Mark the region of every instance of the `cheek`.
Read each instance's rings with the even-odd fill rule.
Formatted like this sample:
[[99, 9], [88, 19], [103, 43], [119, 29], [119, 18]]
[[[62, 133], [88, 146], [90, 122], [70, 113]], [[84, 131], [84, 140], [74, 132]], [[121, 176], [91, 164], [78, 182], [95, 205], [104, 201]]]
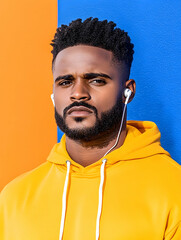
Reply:
[[94, 106], [97, 108], [98, 113], [98, 117], [100, 117], [102, 112], [105, 112], [109, 110], [116, 104], [117, 100], [123, 101], [122, 100], [122, 92], [121, 94], [122, 89], [120, 87], [116, 86], [113, 87], [109, 86], [107, 90], [106, 88], [106, 91], [99, 92], [93, 100], [95, 104]]
[[58, 113], [62, 116], [63, 116], [63, 111], [69, 104], [67, 102], [67, 98], [65, 94], [58, 94], [56, 93], [54, 97], [55, 102], [55, 106]]

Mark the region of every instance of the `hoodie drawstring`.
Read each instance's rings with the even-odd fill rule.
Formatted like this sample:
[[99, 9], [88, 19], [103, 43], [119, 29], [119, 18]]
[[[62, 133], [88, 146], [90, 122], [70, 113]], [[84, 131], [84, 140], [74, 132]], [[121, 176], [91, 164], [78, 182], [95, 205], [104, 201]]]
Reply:
[[[99, 193], [99, 197], [98, 210], [97, 214], [96, 229], [96, 240], [100, 239], [99, 238], [100, 222], [100, 218], [102, 210], [102, 202], [103, 192], [104, 180], [105, 166], [107, 159], [103, 159], [100, 171], [100, 178]], [[64, 227], [65, 220], [66, 208], [67, 192], [69, 179], [70, 169], [70, 161], [66, 161], [67, 165], [67, 171], [65, 180], [63, 193], [62, 200], [62, 211], [61, 222], [60, 227], [59, 240], [62, 240], [63, 235]]]
[[98, 210], [97, 214], [96, 229], [96, 240], [100, 239], [99, 238], [100, 224], [100, 218], [102, 210], [102, 202], [103, 192], [104, 178], [105, 168], [105, 164], [107, 160], [105, 159], [103, 159], [100, 171], [100, 179], [101, 177], [100, 181], [99, 192], [99, 197]]
[[67, 171], [65, 180], [63, 193], [62, 200], [62, 211], [61, 222], [60, 227], [59, 240], [62, 240], [63, 233], [64, 229], [65, 217], [66, 210], [66, 206], [67, 192], [69, 179], [70, 167], [70, 161], [66, 161], [67, 165]]

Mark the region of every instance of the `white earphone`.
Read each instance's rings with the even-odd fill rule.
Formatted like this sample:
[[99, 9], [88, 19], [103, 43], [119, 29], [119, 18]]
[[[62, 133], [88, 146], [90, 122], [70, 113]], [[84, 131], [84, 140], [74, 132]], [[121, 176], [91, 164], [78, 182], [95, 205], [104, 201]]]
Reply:
[[132, 91], [128, 88], [127, 87], [124, 91], [124, 95], [126, 99], [125, 102], [125, 106], [127, 104], [132, 93]]
[[104, 155], [105, 156], [113, 149], [115, 148], [118, 143], [119, 139], [122, 129], [124, 118], [127, 105], [127, 104], [132, 93], [132, 92], [129, 88], [125, 88], [127, 89], [124, 89], [124, 97], [126, 98], [123, 110], [121, 121], [120, 126], [117, 137], [115, 143]]
[[55, 106], [54, 96], [53, 92], [51, 95], [51, 99], [54, 106]]
[[[126, 98], [125, 102], [125, 106], [127, 104], [132, 93], [132, 92], [129, 88], [125, 88], [124, 91], [124, 97]], [[54, 96], [53, 92], [51, 95], [51, 99], [54, 106], [55, 106]]]

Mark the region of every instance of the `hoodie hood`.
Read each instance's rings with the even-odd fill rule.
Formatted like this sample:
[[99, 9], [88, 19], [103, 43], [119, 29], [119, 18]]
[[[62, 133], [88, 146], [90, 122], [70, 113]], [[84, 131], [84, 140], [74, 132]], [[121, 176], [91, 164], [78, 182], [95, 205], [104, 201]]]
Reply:
[[122, 146], [118, 149], [114, 150], [99, 160], [92, 164], [86, 167], [84, 167], [72, 160], [66, 150], [66, 139], [64, 134], [60, 142], [55, 145], [50, 153], [47, 160], [50, 162], [61, 165], [66, 171], [66, 162], [68, 159], [71, 163], [71, 172], [83, 173], [87, 172], [88, 173], [99, 172], [100, 166], [102, 163], [102, 161], [105, 157], [107, 160], [107, 168], [121, 161], [126, 161], [142, 159], [158, 154], [165, 154], [170, 156], [168, 152], [163, 149], [160, 144], [160, 139], [161, 135], [159, 130], [157, 126], [154, 122], [146, 121], [127, 121], [127, 134], [124, 142]]

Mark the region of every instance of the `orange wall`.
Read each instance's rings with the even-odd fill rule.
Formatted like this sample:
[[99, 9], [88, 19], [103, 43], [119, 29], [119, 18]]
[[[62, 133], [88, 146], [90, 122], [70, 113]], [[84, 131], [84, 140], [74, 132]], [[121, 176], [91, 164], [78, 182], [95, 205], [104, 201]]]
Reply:
[[56, 125], [54, 119], [54, 112], [50, 97], [52, 90], [53, 79], [51, 72], [51, 47], [49, 44], [54, 35], [57, 25], [57, 0], [15, 0], [1, 1], [0, 8], [0, 108], [1, 112], [0, 125], [0, 190], [10, 181], [22, 173], [32, 169], [45, 161], [52, 147], [57, 141]]

